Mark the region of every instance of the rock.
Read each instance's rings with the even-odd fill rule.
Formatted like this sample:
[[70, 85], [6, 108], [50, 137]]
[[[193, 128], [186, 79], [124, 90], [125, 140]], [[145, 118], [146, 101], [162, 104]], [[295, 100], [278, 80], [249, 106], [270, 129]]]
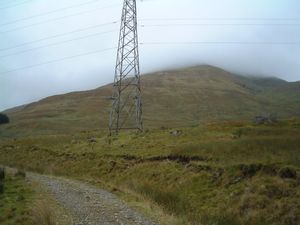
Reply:
[[261, 116], [256, 116], [255, 119], [255, 123], [258, 124], [264, 124], [269, 122], [267, 121], [269, 121], [267, 117]]
[[269, 124], [277, 122], [277, 118], [276, 115], [271, 114], [268, 114], [264, 115], [260, 115], [255, 117], [254, 120], [256, 124]]
[[178, 136], [182, 134], [182, 131], [180, 130], [173, 130], [175, 131], [171, 131], [170, 134], [174, 136]]

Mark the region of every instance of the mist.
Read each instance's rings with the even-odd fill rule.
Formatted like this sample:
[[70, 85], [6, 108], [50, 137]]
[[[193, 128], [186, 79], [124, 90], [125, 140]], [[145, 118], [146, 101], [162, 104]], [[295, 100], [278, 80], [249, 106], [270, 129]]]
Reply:
[[[263, 1], [255, 0], [184, 0], [146, 0], [138, 2], [139, 33], [141, 74], [167, 69], [206, 64], [217, 66], [238, 74], [276, 77], [289, 81], [300, 81], [300, 2], [296, 0], [267, 0]], [[34, 0], [26, 2], [20, 0], [12, 1], [5, 0], [0, 3], [1, 20], [0, 25], [0, 111], [15, 106], [29, 103], [51, 95], [96, 88], [113, 81], [116, 53], [122, 6], [122, 0]]]

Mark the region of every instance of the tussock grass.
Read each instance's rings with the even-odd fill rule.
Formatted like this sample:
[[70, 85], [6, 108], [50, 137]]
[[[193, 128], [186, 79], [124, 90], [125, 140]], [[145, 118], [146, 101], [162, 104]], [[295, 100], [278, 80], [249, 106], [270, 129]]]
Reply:
[[[113, 138], [110, 143], [106, 132], [88, 131], [72, 135], [54, 135], [19, 139], [0, 142], [0, 162], [39, 172], [72, 177], [92, 182], [108, 189], [117, 190], [116, 193], [130, 200], [127, 194], [138, 196], [139, 200], [147, 202], [156, 207], [146, 207], [148, 211], [155, 210], [158, 206], [163, 213], [158, 213], [163, 224], [170, 225], [176, 224], [195, 225], [270, 225], [299, 225], [300, 178], [300, 131], [299, 120], [295, 119], [268, 125], [256, 125], [245, 122], [235, 122], [213, 123], [185, 128], [180, 128], [181, 132], [177, 135], [172, 135], [172, 129], [153, 129], [141, 134], [123, 132], [118, 138]], [[97, 141], [92, 148], [88, 141], [92, 136]]]
[[49, 207], [48, 203], [42, 200], [39, 200], [34, 203], [32, 207], [32, 213], [33, 221], [35, 225], [56, 225], [55, 219], [55, 214], [51, 208]]

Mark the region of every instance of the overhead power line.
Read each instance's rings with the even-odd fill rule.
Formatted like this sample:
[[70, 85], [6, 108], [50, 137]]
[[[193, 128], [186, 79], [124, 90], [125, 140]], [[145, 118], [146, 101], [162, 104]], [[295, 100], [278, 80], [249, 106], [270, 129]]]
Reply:
[[76, 38], [70, 39], [63, 41], [53, 43], [41, 46], [28, 49], [14, 53], [4, 55], [0, 55], [0, 58], [4, 58], [6, 57], [18, 55], [22, 54], [36, 50], [44, 48], [49, 47], [55, 46], [67, 43], [79, 40], [81, 40], [93, 37], [110, 33], [116, 32], [118, 30], [113, 30], [115, 31], [110, 31], [106, 32], [96, 33], [80, 37]]
[[300, 18], [241, 18], [230, 18], [226, 17], [222, 18], [221, 17], [219, 18], [139, 18], [139, 21], [193, 21], [191, 20], [200, 21], [240, 21], [300, 21]]
[[243, 42], [239, 41], [225, 42], [204, 41], [200, 41], [198, 42], [140, 42], [141, 45], [187, 45], [210, 45], [300, 45], [300, 42]]
[[[16, 7], [27, 4], [33, 1], [34, 0], [28, 0], [18, 3], [14, 4], [1, 7], [0, 6], [0, 10], [3, 10]], [[102, 1], [104, 0], [93, 0], [95, 2]]]
[[6, 22], [0, 24], [0, 26], [4, 26], [13, 24], [19, 22], [28, 20], [44, 16], [54, 14], [52, 13], [63, 12], [66, 10], [81, 7], [87, 5], [93, 4], [98, 2], [100, 0], [92, 0], [94, 1], [83, 2], [85, 3], [76, 4], [66, 7], [61, 8], [46, 12], [37, 14], [35, 15], [30, 16], [17, 19]]
[[189, 24], [148, 24], [142, 24], [139, 26], [144, 27], [157, 27], [180, 26], [300, 26], [300, 24], [274, 24], [272, 23], [268, 24], [249, 24], [251, 23], [245, 24], [238, 23], [224, 24], [226, 23], [220, 24], [222, 23], [218, 24], [196, 24], [193, 23]]
[[80, 54], [69, 56], [52, 60], [43, 62], [42, 63], [34, 64], [22, 67], [21, 67], [14, 69], [2, 72], [0, 72], [0, 75], [6, 74], [14, 72], [28, 69], [41, 66], [43, 65], [50, 64], [62, 61], [68, 60], [85, 56], [96, 54], [112, 50], [117, 49], [117, 47], [111, 47], [113, 48], [101, 49], [103, 50], [92, 51]]
[[87, 27], [79, 29], [74, 30], [69, 32], [62, 33], [55, 35], [50, 36], [32, 41], [26, 42], [13, 46], [0, 49], [0, 51], [5, 51], [17, 48], [28, 45], [38, 43], [43, 41], [52, 39], [65, 36], [72, 34], [77, 33], [84, 31], [101, 27], [109, 25], [117, 24], [118, 21], [114, 21], [114, 22], [105, 23]]
[[0, 34], [3, 34], [13, 32], [22, 29], [24, 29], [40, 25], [44, 25], [43, 24], [52, 22], [61, 20], [67, 18], [72, 17], [89, 13], [96, 11], [105, 9], [113, 7], [117, 6], [116, 5], [112, 5], [110, 6], [98, 8], [92, 10], [84, 11], [77, 13], [69, 15], [59, 17], [52, 19], [47, 20], [40, 22], [27, 25], [18, 27], [3, 31], [0, 31]]

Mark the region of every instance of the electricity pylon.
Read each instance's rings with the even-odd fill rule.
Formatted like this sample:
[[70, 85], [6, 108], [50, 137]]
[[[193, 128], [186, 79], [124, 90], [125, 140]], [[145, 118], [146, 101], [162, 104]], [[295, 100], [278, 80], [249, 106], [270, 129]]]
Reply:
[[121, 129], [131, 129], [139, 131], [143, 131], [142, 116], [141, 87], [140, 80], [139, 55], [138, 46], [137, 21], [137, 17], [136, 0], [124, 0], [121, 22], [117, 58], [115, 70], [114, 87], [114, 93], [112, 99], [113, 100], [110, 118], [110, 125], [109, 123], [110, 134], [118, 134]]

